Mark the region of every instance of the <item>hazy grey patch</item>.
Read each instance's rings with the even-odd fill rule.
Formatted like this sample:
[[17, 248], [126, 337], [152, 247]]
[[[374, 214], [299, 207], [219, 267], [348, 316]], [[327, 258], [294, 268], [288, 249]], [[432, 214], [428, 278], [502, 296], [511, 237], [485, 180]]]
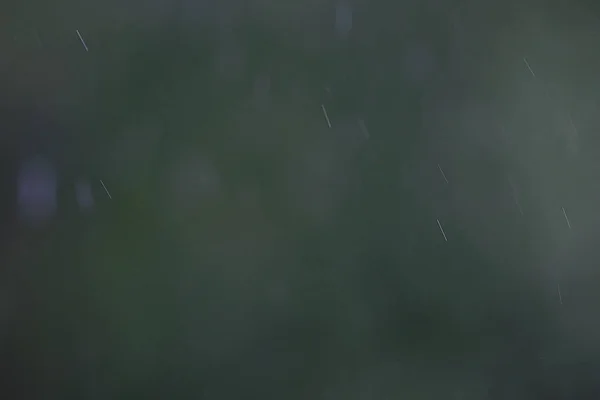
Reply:
[[414, 43], [409, 43], [404, 55], [404, 68], [407, 80], [417, 84], [422, 84], [431, 77], [436, 67], [436, 62], [435, 57], [431, 49], [426, 44], [419, 42], [412, 42]]
[[92, 189], [89, 180], [80, 180], [75, 184], [76, 196], [77, 202], [81, 210], [86, 211], [91, 210], [94, 206], [94, 198], [92, 193]]
[[218, 19], [218, 12], [217, 3], [213, 1], [184, 0], [180, 2], [181, 12], [181, 19], [184, 24], [188, 24], [195, 27], [199, 24], [203, 26], [206, 25], [213, 25]]
[[257, 210], [260, 208], [261, 198], [260, 190], [256, 186], [246, 185], [239, 189], [237, 193], [237, 199], [241, 208], [247, 210]]
[[579, 153], [579, 131], [570, 113], [567, 113], [565, 125], [564, 130], [565, 141], [566, 143], [565, 145], [567, 153], [572, 156], [577, 156]]
[[221, 42], [221, 44], [215, 58], [215, 72], [217, 76], [228, 81], [233, 81], [240, 78], [245, 67], [245, 58], [242, 49], [239, 45], [229, 34], [225, 34], [226, 36]]
[[337, 153], [326, 146], [321, 144], [308, 151], [293, 164], [289, 181], [290, 187], [289, 193], [294, 208], [313, 220], [325, 221], [332, 217], [345, 177], [343, 169]]
[[186, 213], [200, 206], [200, 202], [204, 199], [218, 193], [220, 186], [220, 179], [219, 174], [214, 165], [208, 160], [199, 155], [193, 154], [180, 157], [173, 163], [167, 176], [168, 184], [167, 193], [169, 197], [169, 205], [175, 211]]
[[509, 145], [507, 137], [504, 134], [503, 128], [497, 122], [494, 110], [494, 105], [481, 101], [468, 104], [462, 112], [462, 115], [467, 116], [462, 118], [459, 127], [464, 136], [463, 142], [469, 145], [469, 148], [478, 152], [486, 152], [500, 156], [511, 156], [506, 151]]
[[[93, 15], [93, 18], [87, 18], [84, 20], [86, 32], [93, 34], [135, 25], [137, 28], [145, 30], [162, 28], [172, 19], [174, 7], [172, 2], [165, 0], [150, 0], [139, 3], [135, 4], [135, 2], [127, 3], [110, 0], [109, 1], [97, 4], [87, 3], [85, 8], [87, 15]], [[62, 10], [58, 14], [71, 13], [73, 7]], [[204, 3], [203, 0], [197, 3]]]
[[0, 287], [0, 340], [4, 340], [5, 336], [8, 332], [7, 328], [9, 323], [11, 319], [15, 313], [17, 306], [17, 298], [14, 289], [2, 286], [4, 287]]
[[158, 146], [162, 133], [156, 121], [148, 121], [148, 122], [126, 128], [115, 144], [110, 155], [111, 174], [123, 184], [129, 187], [145, 184], [151, 177], [153, 161], [158, 151]]
[[24, 162], [20, 169], [18, 179], [18, 203], [20, 216], [24, 219], [26, 223], [33, 224], [41, 223], [49, 219], [55, 214], [57, 207], [57, 179], [56, 172], [52, 164], [45, 159], [37, 157]]
[[353, 12], [351, 6], [347, 2], [342, 0], [338, 2], [336, 6], [335, 24], [335, 28], [337, 35], [343, 38], [347, 36], [352, 29], [353, 17]]
[[365, 145], [369, 138], [369, 133], [368, 128], [365, 122], [353, 116], [348, 118], [340, 118], [333, 127], [332, 137], [335, 139], [336, 153], [342, 155], [344, 159], [355, 154]]
[[[450, 377], [447, 369], [443, 369], [425, 361], [418, 363], [411, 363], [407, 361], [382, 363], [378, 365], [368, 365], [350, 378], [339, 379], [335, 384], [330, 386], [323, 396], [324, 399], [336, 399], [343, 398], [357, 400], [380, 398], [398, 398], [403, 397], [425, 399], [443, 397], [473, 399], [485, 398], [486, 390], [485, 379], [458, 368], [453, 368]], [[465, 397], [453, 397], [457, 393], [461, 393]]]
[[253, 91], [253, 97], [254, 103], [258, 106], [265, 106], [269, 102], [271, 86], [271, 77], [267, 74], [262, 74], [255, 77]]

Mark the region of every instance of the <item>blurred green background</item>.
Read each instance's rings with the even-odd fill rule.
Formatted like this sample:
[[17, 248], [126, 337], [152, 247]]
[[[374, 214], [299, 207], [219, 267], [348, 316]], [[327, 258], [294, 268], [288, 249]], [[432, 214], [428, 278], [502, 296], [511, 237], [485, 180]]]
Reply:
[[[597, 167], [595, 153], [597, 114], [598, 24], [590, 7], [556, 2], [351, 2], [352, 28], [346, 37], [335, 31], [336, 2], [152, 1], [146, 2], [19, 2], [1, 14], [2, 138], [7, 196], [11, 196], [11, 173], [37, 149], [52, 159], [59, 174], [59, 209], [52, 222], [37, 230], [14, 222], [5, 226], [2, 263], [2, 394], [6, 399], [263, 398], [558, 399], [595, 397], [599, 345], [595, 295]], [[81, 178], [92, 180], [96, 206], [92, 213], [80, 212], [74, 198], [74, 181]], [[561, 208], [568, 209], [572, 230], [566, 226]], [[98, 182], [106, 183], [111, 200]], [[320, 106], [327, 108], [329, 127]], [[445, 228], [445, 242], [436, 220]], [[79, 42], [78, 29], [89, 51]]]

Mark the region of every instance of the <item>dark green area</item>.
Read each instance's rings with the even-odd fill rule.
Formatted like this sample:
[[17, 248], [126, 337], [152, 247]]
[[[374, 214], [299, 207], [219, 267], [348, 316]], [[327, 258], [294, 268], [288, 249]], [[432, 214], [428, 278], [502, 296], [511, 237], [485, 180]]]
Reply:
[[[2, 263], [4, 289], [15, 307], [0, 324], [3, 343], [0, 396], [8, 398], [196, 399], [279, 398], [541, 399], [592, 398], [600, 393], [593, 377], [599, 371], [597, 322], [595, 224], [586, 217], [595, 212], [595, 114], [582, 111], [595, 95], [598, 52], [589, 36], [598, 32], [591, 10], [552, 4], [429, 4], [421, 6], [383, 2], [356, 5], [351, 37], [340, 41], [333, 33], [333, 8], [321, 3], [310, 17], [272, 13], [268, 5], [236, 7], [228, 26], [216, 17], [195, 24], [182, 3], [161, 17], [147, 14], [144, 7], [118, 25], [117, 6], [62, 4], [51, 7], [16, 7], [2, 31], [3, 61], [3, 184], [8, 197], [18, 162], [39, 150], [54, 160], [61, 175], [61, 208], [53, 223], [40, 231], [21, 226], [14, 219], [14, 202], [7, 200]], [[218, 173], [217, 189], [185, 195], [193, 199], [189, 208], [175, 201], [173, 166], [191, 154]], [[81, 175], [108, 184], [112, 201], [96, 183], [97, 207], [92, 215], [81, 215], [73, 199], [72, 182]], [[409, 79], [406, 70], [407, 50], [416, 44], [429, 49], [435, 66], [422, 82]], [[565, 151], [558, 109], [564, 106], [580, 124], [581, 146], [575, 163]], [[519, 189], [522, 216], [513, 201], [508, 175]], [[562, 206], [568, 207], [574, 232], [563, 229]], [[523, 56], [536, 66], [535, 80], [523, 64]], [[267, 75], [271, 86], [262, 92], [254, 87]], [[371, 136], [365, 141], [357, 122], [364, 120]], [[75, 33], [80, 28], [90, 50], [85, 52]], [[333, 128], [328, 129], [320, 104], [326, 105]], [[443, 164], [450, 182], [445, 184], [435, 164]], [[443, 239], [435, 220], [441, 220], [449, 241]], [[563, 289], [561, 306], [556, 291], [557, 281]], [[511, 133], [501, 137], [498, 124]]]

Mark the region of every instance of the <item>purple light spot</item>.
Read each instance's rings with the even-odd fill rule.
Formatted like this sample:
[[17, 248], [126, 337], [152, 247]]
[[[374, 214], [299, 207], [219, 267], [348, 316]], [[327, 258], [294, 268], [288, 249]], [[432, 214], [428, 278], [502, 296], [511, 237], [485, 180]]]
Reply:
[[57, 205], [57, 180], [55, 171], [52, 165], [46, 160], [39, 158], [27, 160], [21, 167], [18, 178], [18, 202], [20, 214], [28, 223], [35, 223], [42, 222], [53, 216], [56, 211]]

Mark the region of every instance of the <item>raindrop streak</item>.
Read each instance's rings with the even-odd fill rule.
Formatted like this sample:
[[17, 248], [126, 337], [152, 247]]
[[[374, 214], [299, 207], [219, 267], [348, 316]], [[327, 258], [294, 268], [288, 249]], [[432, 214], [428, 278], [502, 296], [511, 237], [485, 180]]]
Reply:
[[560, 284], [557, 284], [558, 293], [559, 297], [559, 301], [561, 305], [563, 304], [562, 299], [561, 291], [560, 288]]
[[534, 78], [537, 76], [535, 74], [531, 67], [526, 58], [523, 58], [523, 60], [529, 70]]
[[370, 135], [367, 128], [365, 123], [363, 119], [360, 119], [359, 122], [359, 124], [364, 135], [365, 135], [366, 139], [369, 139], [370, 137]]
[[101, 179], [100, 182], [101, 183], [109, 198], [110, 199], [112, 200], [112, 197], [105, 185], [103, 181]]
[[439, 220], [440, 219], [436, 219], [438, 226], [446, 242], [448, 241], [445, 233]]
[[564, 207], [563, 206], [562, 211], [566, 221], [569, 228], [570, 230], [571, 228], [571, 226], [570, 221], [567, 215]]
[[445, 174], [440, 165], [441, 164], [438, 164], [438, 168], [441, 173], [443, 178], [444, 178], [446, 184], [450, 183], [449, 182], [448, 179], [447, 179]]
[[86, 51], [87, 52], [89, 51], [87, 46], [79, 31], [77, 29], [76, 32], [80, 40]]
[[324, 105], [322, 104], [321, 106], [327, 123], [329, 128], [331, 128], [332, 127], [326, 110]]

